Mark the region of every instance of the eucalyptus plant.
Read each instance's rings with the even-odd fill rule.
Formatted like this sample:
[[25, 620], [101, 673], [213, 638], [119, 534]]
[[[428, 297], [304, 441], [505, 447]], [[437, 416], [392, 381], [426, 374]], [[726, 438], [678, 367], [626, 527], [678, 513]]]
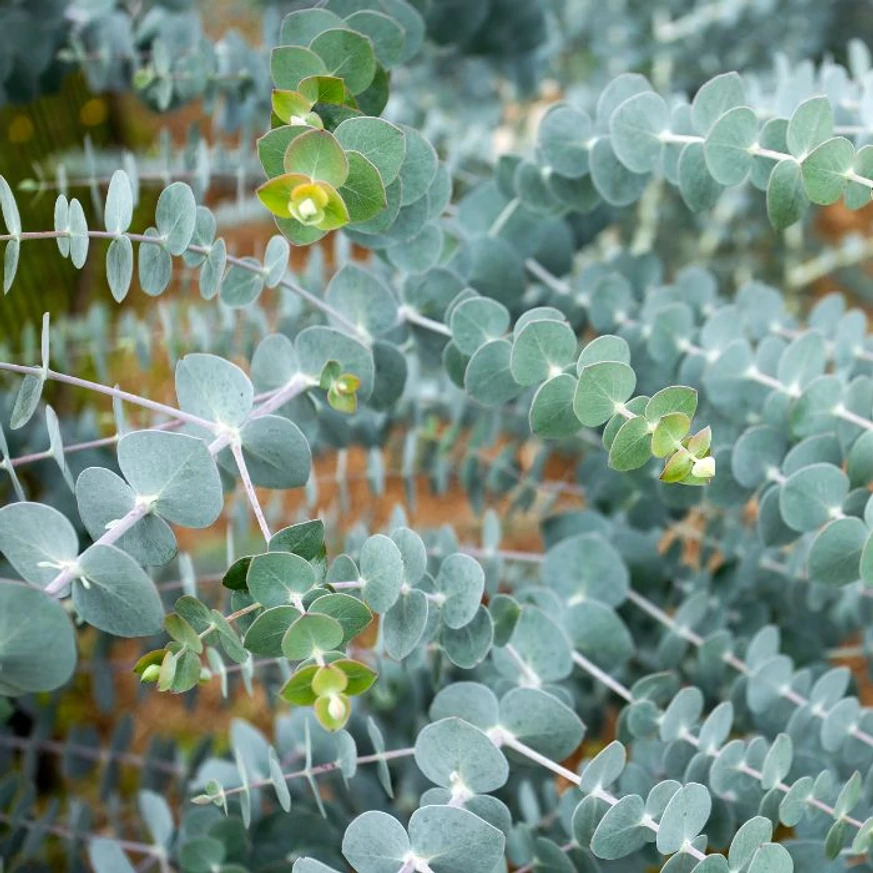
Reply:
[[[233, 154], [194, 135], [180, 159], [165, 139], [159, 158], [87, 153], [79, 173], [62, 161], [17, 189], [0, 176], [5, 293], [13, 293], [23, 246], [100, 271], [113, 301], [23, 327], [18, 349], [2, 349], [0, 555], [0, 854], [10, 870], [355, 873], [644, 873], [779, 873], [873, 869], [873, 719], [862, 678], [834, 660], [870, 656], [873, 613], [873, 348], [864, 313], [834, 292], [809, 305], [771, 283], [788, 270], [756, 275], [757, 254], [728, 268], [708, 259], [734, 224], [769, 221], [778, 259], [801, 254], [816, 207], [869, 208], [873, 186], [873, 67], [865, 44], [851, 44], [848, 68], [829, 60], [718, 74], [686, 93], [671, 85], [663, 49], [746, 5], [709, 3], [658, 21], [653, 46], [594, 94], [569, 82], [529, 135], [492, 161], [480, 152], [492, 117], [420, 93], [450, 52], [497, 70], [515, 53], [517, 84], [536, 69], [550, 18], [543, 4], [326, 0], [264, 22], [269, 51], [227, 36], [218, 51], [184, 2], [134, 10], [72, 3], [60, 62], [82, 62], [94, 88], [131, 84], [161, 111], [201, 95], [242, 138]], [[229, 729], [202, 722], [195, 743], [161, 733], [134, 745], [139, 707], [163, 707], [176, 694], [193, 708], [210, 692], [226, 701]], [[423, 482], [445, 503], [464, 495], [474, 520], [436, 528], [417, 512]], [[356, 475], [378, 501], [398, 478], [404, 498], [385, 519], [353, 515], [349, 490]], [[239, 254], [224, 230], [252, 215], [276, 225], [261, 251]], [[25, 228], [28, 196], [56, 195], [52, 228]], [[235, 205], [203, 201], [215, 174], [236, 179]], [[119, 718], [119, 671], [137, 681], [136, 708]], [[844, 258], [819, 254], [791, 274], [824, 275]], [[239, 716], [240, 689], [259, 700], [258, 725]], [[132, 292], [159, 299], [114, 313]], [[160, 188], [142, 225], [144, 187]], [[290, 269], [292, 248], [305, 249], [306, 268]], [[737, 228], [732, 251], [756, 247]], [[166, 391], [145, 375], [172, 372]], [[574, 481], [554, 477], [557, 464], [570, 465]], [[85, 715], [64, 714], [85, 695]]]

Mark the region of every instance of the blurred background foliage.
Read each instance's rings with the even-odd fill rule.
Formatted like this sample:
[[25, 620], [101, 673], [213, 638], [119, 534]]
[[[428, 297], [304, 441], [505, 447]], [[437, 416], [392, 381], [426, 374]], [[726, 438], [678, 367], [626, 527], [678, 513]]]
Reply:
[[[419, 0], [415, 4], [427, 16], [429, 43], [422, 59], [400, 73], [396, 113], [425, 130], [446, 151], [451, 140], [440, 102], [463, 99], [452, 133], [475, 117], [466, 142], [456, 143], [458, 169], [476, 172], [476, 139], [487, 135], [488, 157], [523, 146], [547, 106], [563, 96], [568, 82], [580, 83], [570, 89], [594, 95], [615, 74], [635, 70], [692, 92], [708, 77], [725, 69], [770, 70], [773, 44], [791, 61], [832, 59], [845, 64], [847, 40], [873, 38], [873, 6], [853, 0], [721, 0], [716, 3], [570, 0]], [[0, 172], [15, 186], [33, 191], [22, 199], [25, 228], [50, 227], [59, 166], [72, 184], [102, 175], [99, 155], [125, 152], [154, 157], [184, 148], [194, 130], [208, 142], [239, 146], [256, 138], [269, 122], [263, 91], [248, 116], [223, 110], [211, 87], [190, 101], [176, 95], [166, 108], [155, 104], [154, 87], [141, 88], [154, 43], [170, 33], [184, 45], [197, 45], [200, 35], [243, 71], [237, 75], [244, 93], [249, 68], [267, 63], [271, 34], [284, 13], [311, 3], [261, 0], [147, 0], [129, 4], [112, 0], [5, 0], [0, 6], [0, 130], [5, 131], [0, 157]], [[20, 292], [0, 300], [0, 342], [21, 349], [20, 325], [37, 326], [43, 311], [82, 313], [103, 294], [102, 276], [86, 269], [81, 275], [64, 260], [45, 256], [40, 245], [23, 250], [18, 277]], [[273, 226], [268, 219], [251, 222], [252, 210], [241, 211], [222, 229], [243, 253], [264, 245]], [[822, 230], [830, 240], [867, 227], [866, 211], [850, 216], [837, 207], [823, 211]], [[256, 168], [245, 186], [228, 174], [211, 179], [208, 206], [236, 196], [239, 205], [258, 181]], [[869, 298], [862, 276], [845, 275], [844, 288]], [[582, 234], [604, 227], [602, 214], [577, 219]], [[100, 59], [107, 41], [125, 48], [116, 58]], [[143, 219], [153, 213], [154, 199], [145, 196], [139, 205]], [[437, 92], [424, 83], [433, 75], [441, 85]], [[688, 22], [671, 32], [663, 22]], [[132, 295], [123, 306], [135, 308], [138, 295]]]

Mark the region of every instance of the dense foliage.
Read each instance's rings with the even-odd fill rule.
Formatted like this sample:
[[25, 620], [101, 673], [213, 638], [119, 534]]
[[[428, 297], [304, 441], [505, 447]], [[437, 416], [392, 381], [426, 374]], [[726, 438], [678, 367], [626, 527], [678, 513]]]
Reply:
[[[179, 0], [137, 5], [79, 0], [0, 9], [0, 78], [8, 101], [27, 101], [78, 67], [94, 91], [133, 89], [150, 111], [167, 112], [199, 100], [213, 122], [213, 143], [193, 127], [182, 150], [164, 137], [157, 156], [84, 149], [16, 186], [0, 176], [5, 292], [13, 295], [23, 247], [96, 271], [121, 313], [97, 301], [86, 314], [48, 313], [2, 355], [0, 657], [0, 867], [11, 870], [178, 871], [182, 873], [547, 873], [800, 873], [873, 870], [873, 711], [862, 704], [863, 679], [835, 660], [870, 654], [873, 638], [873, 346], [864, 312], [835, 291], [812, 301], [801, 291], [820, 278], [864, 264], [873, 247], [856, 235], [835, 247], [816, 232], [824, 207], [868, 211], [873, 187], [873, 60], [862, 39], [831, 56], [836, 5], [784, 2], [558, 3], [506, 0], [334, 0], [263, 7], [263, 46], [230, 31], [214, 43], [195, 7]], [[203, 719], [195, 743], [166, 733], [137, 737], [140, 709], [181, 694], [193, 708], [216, 686], [233, 716], [226, 731]], [[271, 215], [277, 229], [258, 253], [236, 254], [227, 232]], [[55, 197], [53, 228], [24, 226], [32, 195]], [[452, 527], [419, 513], [424, 483], [449, 506]], [[237, 714], [241, 688], [270, 713], [268, 733]], [[119, 717], [118, 670], [137, 674], [137, 705]], [[352, 519], [347, 492], [358, 474], [373, 495], [368, 513]], [[393, 479], [401, 479], [404, 502], [377, 514]], [[38, 15], [43, 38], [28, 52], [19, 36]], [[216, 178], [234, 182], [235, 201], [213, 196]], [[495, 127], [512, 145], [491, 159]], [[320, 496], [328, 463], [337, 499]], [[348, 470], [353, 453], [367, 458], [360, 474]]]

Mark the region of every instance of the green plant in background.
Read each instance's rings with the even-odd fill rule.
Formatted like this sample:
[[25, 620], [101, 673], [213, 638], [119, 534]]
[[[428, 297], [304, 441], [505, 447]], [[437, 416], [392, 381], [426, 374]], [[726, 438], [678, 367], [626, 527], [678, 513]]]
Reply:
[[[854, 42], [847, 69], [830, 61], [703, 77], [689, 95], [671, 90], [668, 71], [685, 58], [675, 34], [696, 37], [749, 4], [693, 4], [691, 11], [657, 10], [652, 50], [607, 81], [595, 97], [572, 89], [544, 113], [531, 140], [492, 162], [483, 156], [483, 105], [420, 91], [451, 54], [494, 99], [492, 71], [519, 47], [513, 74], [520, 84], [542, 63], [562, 69], [561, 47], [535, 58], [550, 23], [569, 21], [585, 6], [327, 0], [264, 26], [276, 43], [261, 51], [229, 35], [215, 48], [184, 3], [134, 10], [72, 3], [64, 55], [165, 110], [202, 95], [220, 102], [225, 126], [266, 132], [225, 154], [193, 134], [180, 158], [165, 140], [157, 165], [88, 152], [83, 179], [63, 168], [25, 188], [57, 192], [53, 228], [25, 229], [23, 199], [0, 177], [5, 292], [13, 294], [21, 245], [53, 246], [79, 270], [96, 262], [91, 241], [104, 241], [103, 273], [117, 303], [135, 286], [158, 301], [143, 314], [111, 318], [101, 302], [80, 318], [49, 317], [21, 329], [25, 363], [0, 362], [7, 375], [0, 457], [8, 498], [0, 513], [0, 719], [0, 853], [11, 869], [56, 869], [328, 873], [492, 873], [546, 871], [777, 873], [871, 869], [873, 721], [850, 672], [830, 659], [870, 652], [873, 570], [873, 348], [863, 313], [832, 293], [807, 310], [756, 275], [760, 246], [741, 227], [772, 223], [775, 260], [796, 256], [816, 207], [840, 202], [859, 210], [871, 201], [870, 51]], [[60, 714], [83, 687], [102, 714], [117, 706], [117, 666], [138, 676], [141, 706], [168, 692], [196, 705], [199, 688], [263, 690], [273, 733], [234, 717], [228, 735], [206, 723], [194, 749], [155, 735], [144, 754], [132, 753], [133, 721], [118, 718], [108, 740], [88, 721], [69, 726]], [[385, 524], [349, 518], [350, 449], [366, 454], [365, 480], [376, 498], [398, 477], [406, 498]], [[430, 528], [415, 515], [422, 474], [439, 495], [457, 483], [475, 512], [475, 529]], [[170, 363], [175, 400], [161, 403], [116, 366], [115, 355], [133, 353], [143, 371]], [[258, 256], [235, 254], [224, 228], [272, 213], [278, 229]], [[510, 548], [514, 515], [538, 521], [542, 549]], [[152, 227], [131, 228], [142, 185], [160, 184]], [[310, 246], [334, 231], [331, 266], [317, 245], [299, 275], [289, 269], [291, 246]], [[237, 180], [236, 203], [202, 203], [214, 174]], [[95, 401], [81, 417], [55, 412], [56, 386]], [[317, 461], [336, 461], [337, 505], [323, 505]], [[58, 754], [63, 791], [43, 791], [37, 761]], [[225, 554], [195, 550], [188, 530], [218, 532]], [[575, 483], [548, 478], [551, 457], [576, 463]], [[85, 185], [101, 221], [92, 227], [76, 189]], [[681, 541], [695, 542], [700, 561], [689, 561]], [[652, 15], [626, 4], [627, 22]], [[93, 420], [111, 404], [111, 428]]]

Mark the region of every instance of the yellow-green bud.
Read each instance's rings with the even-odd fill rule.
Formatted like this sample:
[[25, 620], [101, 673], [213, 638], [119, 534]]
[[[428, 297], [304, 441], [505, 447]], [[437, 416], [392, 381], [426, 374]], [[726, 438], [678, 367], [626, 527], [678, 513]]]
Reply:
[[157, 682], [160, 674], [160, 666], [156, 664], [152, 664], [144, 669], [141, 675], [141, 681], [144, 683], [150, 683]]
[[716, 471], [715, 458], [709, 455], [708, 457], [697, 460], [694, 464], [691, 471], [694, 476], [701, 479], [708, 479], [714, 477]]

